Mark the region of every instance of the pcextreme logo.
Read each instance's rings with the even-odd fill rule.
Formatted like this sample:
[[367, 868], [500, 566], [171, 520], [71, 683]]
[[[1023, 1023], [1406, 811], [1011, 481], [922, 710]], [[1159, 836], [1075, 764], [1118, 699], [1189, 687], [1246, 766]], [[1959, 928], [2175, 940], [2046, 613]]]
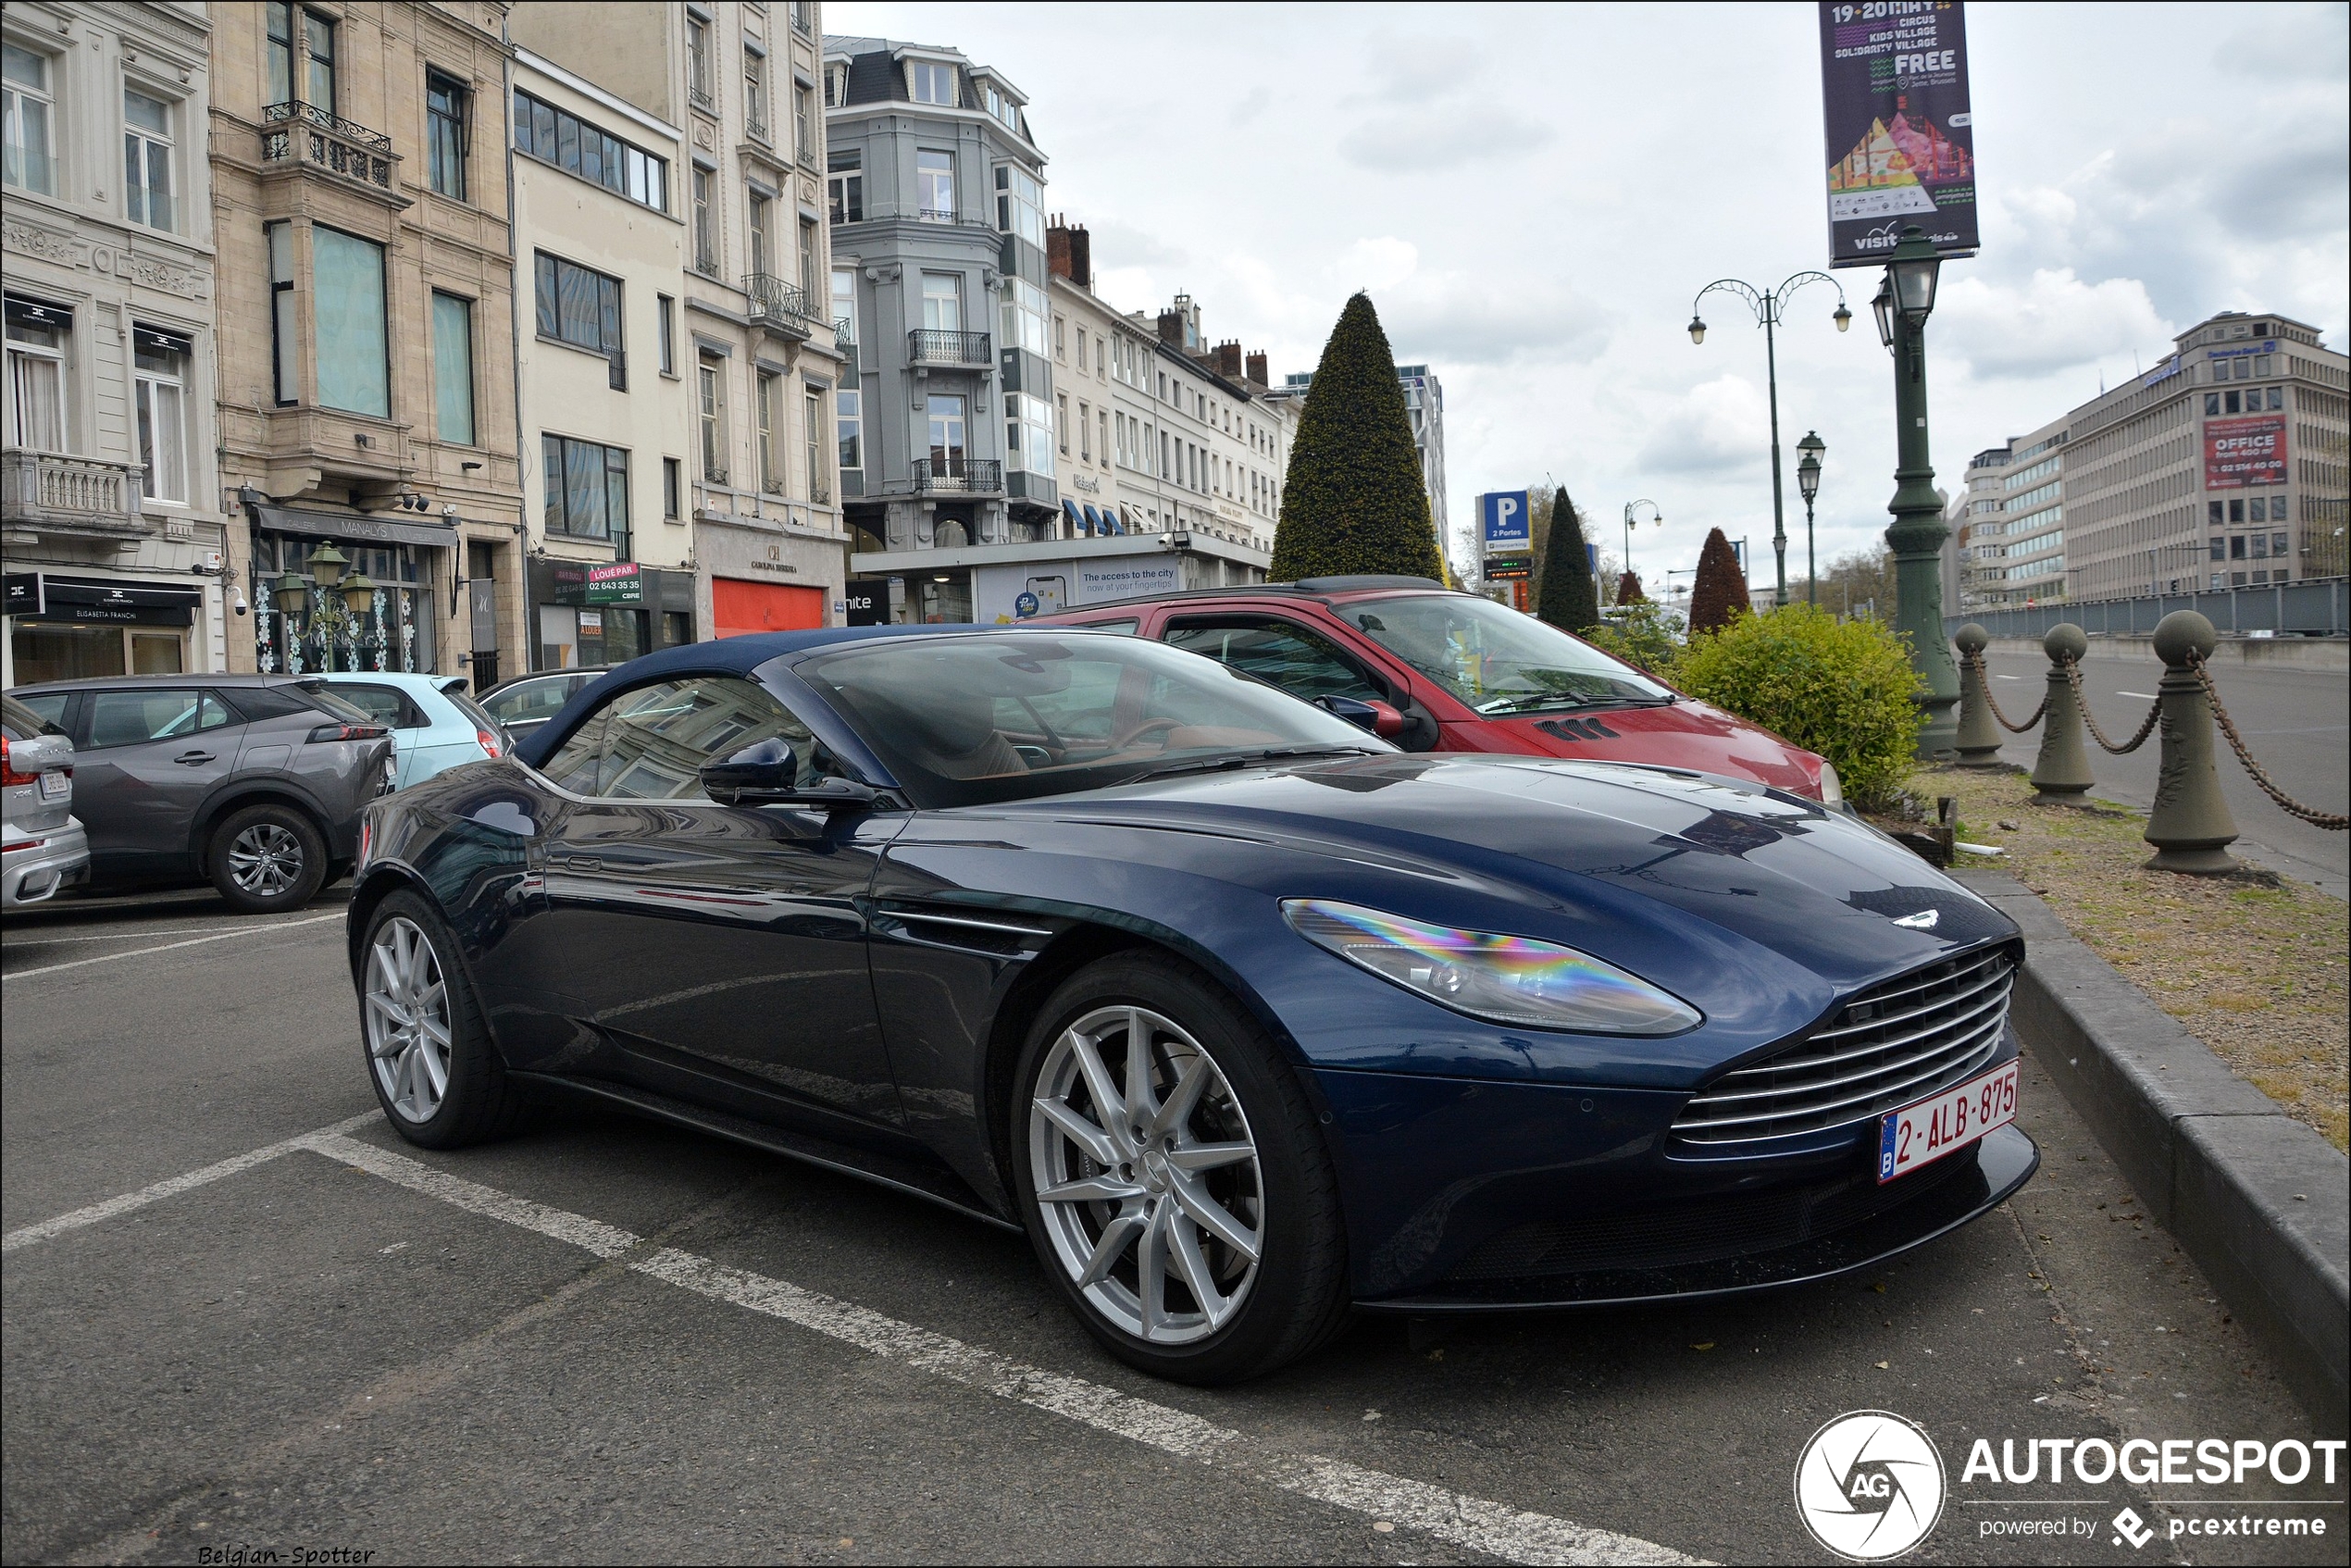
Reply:
[[1922, 1426], [1897, 1414], [1881, 1411], [1860, 1411], [1835, 1417], [1815, 1432], [1801, 1452], [1795, 1473], [1795, 1498], [1799, 1516], [1813, 1537], [1828, 1549], [1852, 1561], [1879, 1562], [1903, 1555], [1932, 1532], [1942, 1512], [1947, 1483], [1940, 1455]]

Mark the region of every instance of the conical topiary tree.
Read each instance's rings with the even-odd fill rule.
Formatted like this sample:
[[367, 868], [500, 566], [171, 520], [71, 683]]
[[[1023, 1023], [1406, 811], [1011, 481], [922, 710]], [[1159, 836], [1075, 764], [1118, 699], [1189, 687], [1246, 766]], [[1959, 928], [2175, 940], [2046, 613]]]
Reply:
[[1620, 577], [1615, 602], [1619, 605], [1627, 605], [1647, 601], [1636, 573], [1627, 569]]
[[1693, 634], [1719, 629], [1752, 609], [1735, 552], [1720, 528], [1711, 529], [1701, 550], [1689, 611], [1689, 629]]
[[1411, 426], [1389, 345], [1367, 293], [1350, 298], [1322, 354], [1291, 447], [1269, 576], [1276, 581], [1347, 574], [1403, 574], [1443, 580], [1443, 566]]
[[1553, 495], [1536, 606], [1538, 617], [1561, 629], [1577, 633], [1599, 622], [1596, 582], [1589, 568], [1589, 554], [1577, 512], [1562, 488]]

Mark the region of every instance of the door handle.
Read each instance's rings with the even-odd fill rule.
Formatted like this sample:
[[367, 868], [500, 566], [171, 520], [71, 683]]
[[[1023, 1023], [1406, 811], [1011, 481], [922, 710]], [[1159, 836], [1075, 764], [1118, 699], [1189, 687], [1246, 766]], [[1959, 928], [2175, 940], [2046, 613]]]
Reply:
[[195, 765], [216, 760], [216, 754], [208, 752], [195, 751], [182, 753], [174, 759], [175, 763], [181, 765]]
[[558, 869], [581, 872], [596, 872], [602, 869], [602, 859], [592, 856], [572, 856], [554, 859], [552, 863]]

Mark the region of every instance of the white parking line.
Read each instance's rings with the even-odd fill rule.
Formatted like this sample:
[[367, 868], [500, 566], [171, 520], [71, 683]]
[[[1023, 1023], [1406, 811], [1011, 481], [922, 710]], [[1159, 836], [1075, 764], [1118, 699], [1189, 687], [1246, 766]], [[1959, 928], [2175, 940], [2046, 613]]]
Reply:
[[1, 1254], [139, 1209], [165, 1198], [208, 1184], [301, 1149], [313, 1147], [313, 1141], [323, 1137], [338, 1136], [381, 1118], [380, 1111], [370, 1111], [330, 1126], [158, 1182], [148, 1187], [10, 1232], [0, 1239]]
[[[1013, 1359], [815, 1291], [669, 1247], [656, 1247], [627, 1260], [629, 1270], [699, 1295], [781, 1320], [915, 1369], [1266, 1485], [1509, 1561], [1527, 1564], [1687, 1564], [1704, 1562], [1636, 1537], [1579, 1524], [1318, 1455], [1287, 1453], [1192, 1414]], [[0, 1249], [9, 1251], [147, 1205], [299, 1150], [308, 1150], [469, 1213], [509, 1224], [606, 1259], [620, 1259], [644, 1241], [633, 1233], [442, 1172], [407, 1157], [343, 1136], [380, 1117], [373, 1111], [6, 1235]]]
[[255, 934], [347, 919], [347, 915], [340, 912], [294, 920], [245, 927], [156, 946], [63, 963], [0, 976], [0, 980], [20, 980], [86, 966], [167, 952], [181, 948], [226, 940], [235, 936]]
[[1994, 672], [1994, 678], [2006, 680], [2021, 680], [2026, 678], [2020, 676]]
[[208, 932], [251, 929], [250, 922], [234, 925], [193, 927], [167, 927], [159, 930], [99, 932], [67, 936], [51, 936], [39, 934], [44, 927], [32, 927], [35, 933], [7, 946], [43, 945], [60, 942], [118, 941], [167, 934], [199, 934]]
[[2157, 700], [2157, 694], [2133, 691], [2119, 691], [2115, 694], [2134, 699], [2151, 701]]

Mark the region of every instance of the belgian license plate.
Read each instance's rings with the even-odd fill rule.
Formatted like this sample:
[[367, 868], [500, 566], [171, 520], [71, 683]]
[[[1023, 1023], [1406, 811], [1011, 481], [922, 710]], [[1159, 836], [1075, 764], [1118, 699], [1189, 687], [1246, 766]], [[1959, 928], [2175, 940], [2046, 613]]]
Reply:
[[40, 777], [40, 794], [43, 799], [60, 799], [70, 793], [70, 776], [60, 770], [44, 771]]
[[1881, 1185], [1976, 1142], [1996, 1128], [2013, 1121], [2017, 1111], [2020, 1062], [2012, 1061], [1937, 1094], [1884, 1115], [1877, 1177]]

